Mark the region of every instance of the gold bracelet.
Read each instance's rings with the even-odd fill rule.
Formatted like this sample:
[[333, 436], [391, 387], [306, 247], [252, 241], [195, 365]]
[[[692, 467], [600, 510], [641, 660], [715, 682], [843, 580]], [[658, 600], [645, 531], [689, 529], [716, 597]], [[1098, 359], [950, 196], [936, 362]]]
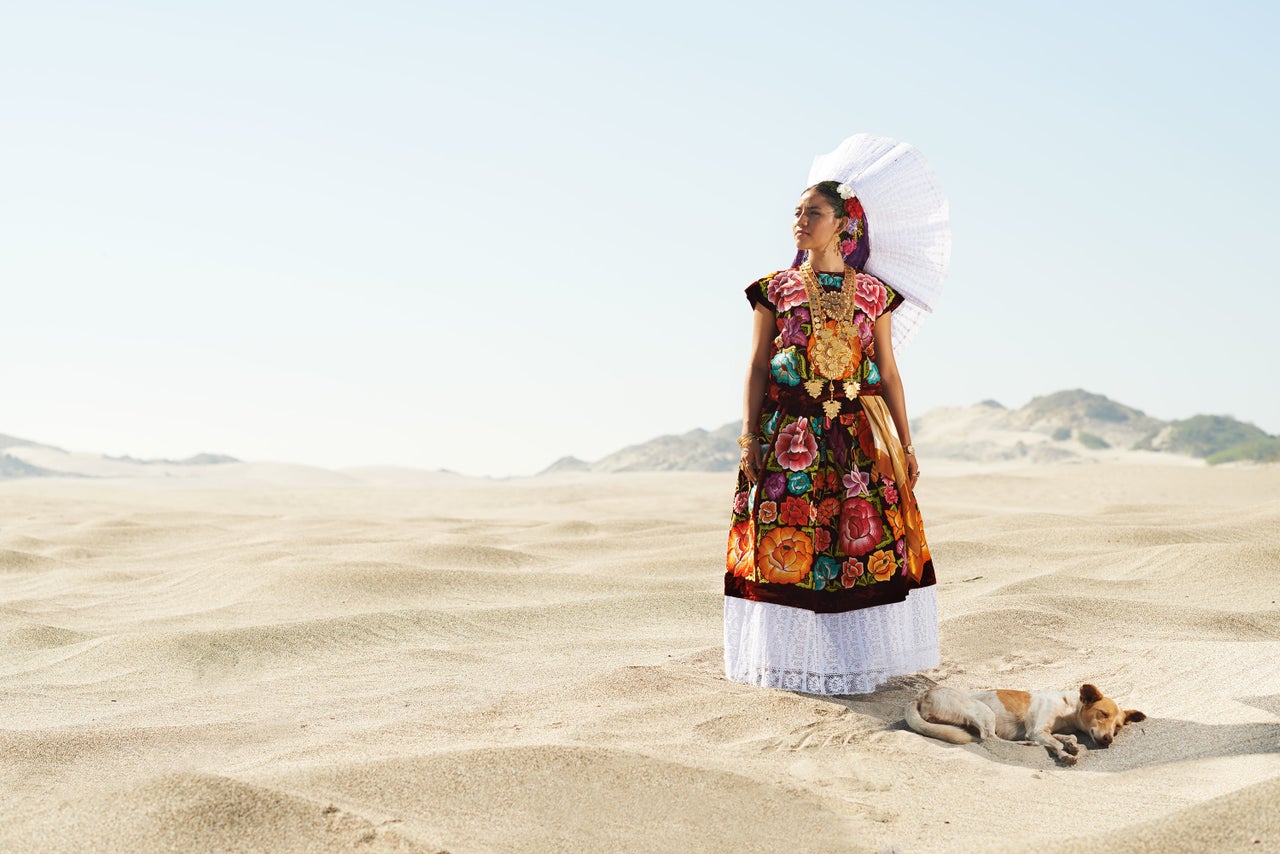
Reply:
[[914, 456], [915, 452], [913, 444], [908, 444], [903, 448], [905, 454]]
[[746, 449], [750, 447], [754, 443], [758, 443], [761, 441], [758, 435], [745, 433], [738, 437], [737, 442], [741, 448]]

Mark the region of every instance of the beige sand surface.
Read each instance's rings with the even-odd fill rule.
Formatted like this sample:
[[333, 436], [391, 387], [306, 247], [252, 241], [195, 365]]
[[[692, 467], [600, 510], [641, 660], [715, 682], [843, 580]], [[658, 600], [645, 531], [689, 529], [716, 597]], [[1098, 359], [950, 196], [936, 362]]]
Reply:
[[[864, 697], [822, 698], [726, 683], [721, 674], [721, 569], [731, 483], [726, 475], [570, 475], [503, 482], [352, 471], [335, 478], [174, 478], [0, 482], [0, 850], [99, 851], [742, 851], [1211, 850], [1280, 850], [1280, 466], [1223, 468], [1082, 464], [926, 477], [919, 491], [940, 580], [943, 666]], [[1038, 748], [1006, 743], [948, 746], [903, 729], [900, 711], [914, 692], [938, 679], [959, 687], [1066, 688], [1089, 680], [1151, 718], [1065, 769]]]

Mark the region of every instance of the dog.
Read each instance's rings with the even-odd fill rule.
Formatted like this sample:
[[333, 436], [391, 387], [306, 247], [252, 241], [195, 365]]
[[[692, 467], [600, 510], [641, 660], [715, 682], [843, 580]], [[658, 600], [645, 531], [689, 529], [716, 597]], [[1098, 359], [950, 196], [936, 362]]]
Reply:
[[974, 740], [968, 726], [977, 731], [979, 738], [997, 737], [1005, 740], [1039, 744], [1045, 747], [1063, 764], [1075, 765], [1079, 747], [1074, 731], [1087, 733], [1098, 746], [1109, 746], [1123, 725], [1146, 720], [1146, 714], [1136, 710], [1122, 710], [1093, 684], [1085, 684], [1076, 692], [985, 690], [967, 692], [945, 687], [935, 687], [920, 694], [905, 709], [906, 724], [918, 733], [954, 743], [966, 743]]

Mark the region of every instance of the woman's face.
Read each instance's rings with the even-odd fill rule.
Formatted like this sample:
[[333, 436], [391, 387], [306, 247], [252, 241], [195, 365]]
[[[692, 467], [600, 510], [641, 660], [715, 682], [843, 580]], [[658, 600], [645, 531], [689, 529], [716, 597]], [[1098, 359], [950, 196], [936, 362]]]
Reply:
[[793, 232], [797, 249], [810, 251], [821, 249], [830, 245], [833, 237], [842, 229], [846, 222], [846, 217], [836, 217], [836, 211], [830, 202], [819, 191], [811, 189], [802, 195], [795, 210]]

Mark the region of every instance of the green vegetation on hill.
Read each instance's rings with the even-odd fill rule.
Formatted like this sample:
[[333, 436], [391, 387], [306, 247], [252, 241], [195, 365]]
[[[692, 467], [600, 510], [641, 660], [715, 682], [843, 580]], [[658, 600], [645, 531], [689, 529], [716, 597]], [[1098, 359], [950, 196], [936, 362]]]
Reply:
[[1243, 442], [1206, 456], [1207, 463], [1214, 464], [1247, 460], [1261, 462], [1280, 462], [1280, 437], [1267, 437]]
[[1196, 415], [1191, 418], [1170, 422], [1170, 432], [1162, 450], [1205, 458], [1241, 446], [1254, 444], [1270, 438], [1268, 434], [1254, 425], [1242, 422], [1228, 416], [1206, 415]]
[[1136, 419], [1147, 418], [1143, 412], [1117, 403], [1102, 395], [1079, 389], [1061, 391], [1035, 398], [1023, 408], [1035, 418], [1039, 418], [1070, 413], [1076, 417], [1114, 423], [1123, 423]]
[[1077, 434], [1078, 441], [1087, 448], [1094, 450], [1106, 449], [1111, 447], [1109, 443], [1104, 439], [1094, 434], [1082, 431]]

